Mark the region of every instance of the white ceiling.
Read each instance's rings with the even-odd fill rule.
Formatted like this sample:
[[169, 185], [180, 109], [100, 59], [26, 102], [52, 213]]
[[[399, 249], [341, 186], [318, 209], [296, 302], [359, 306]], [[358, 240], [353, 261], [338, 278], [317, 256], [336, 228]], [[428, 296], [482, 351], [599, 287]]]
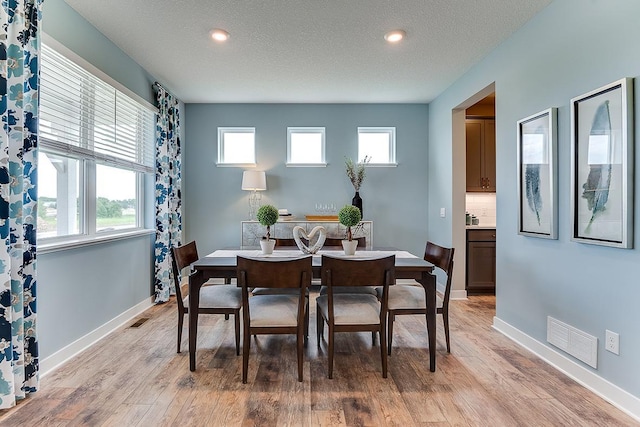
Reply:
[[[552, 1], [550, 0], [128, 0], [64, 0], [185, 103], [218, 102], [409, 103], [429, 103], [476, 63]], [[384, 32], [402, 28], [408, 35], [399, 45], [389, 45], [383, 38]], [[214, 43], [207, 35], [212, 28], [224, 28], [232, 37], [224, 44]]]

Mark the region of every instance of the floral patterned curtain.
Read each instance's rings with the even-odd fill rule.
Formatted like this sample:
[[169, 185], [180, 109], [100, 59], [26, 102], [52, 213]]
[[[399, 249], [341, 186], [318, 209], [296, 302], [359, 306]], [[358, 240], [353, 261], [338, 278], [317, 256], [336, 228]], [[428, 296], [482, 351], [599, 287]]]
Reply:
[[156, 184], [155, 188], [156, 202], [155, 289], [155, 303], [162, 303], [168, 301], [171, 293], [175, 291], [172, 278], [171, 257], [171, 247], [179, 245], [181, 237], [181, 152], [179, 132], [179, 117], [178, 100], [157, 83], [154, 86], [157, 93], [158, 114], [156, 129]]
[[36, 333], [36, 249], [38, 106], [41, 8], [42, 0], [2, 1], [0, 12], [0, 113], [2, 120], [0, 137], [0, 409], [15, 406], [17, 400], [38, 389], [38, 343]]

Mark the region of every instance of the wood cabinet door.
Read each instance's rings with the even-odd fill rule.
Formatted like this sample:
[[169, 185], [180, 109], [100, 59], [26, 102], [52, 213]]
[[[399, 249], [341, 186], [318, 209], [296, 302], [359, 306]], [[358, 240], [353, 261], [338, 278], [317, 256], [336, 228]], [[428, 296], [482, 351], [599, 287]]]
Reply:
[[466, 188], [468, 192], [485, 191], [482, 187], [483, 170], [482, 161], [482, 154], [483, 126], [482, 120], [466, 120]]
[[474, 293], [495, 292], [495, 286], [496, 268], [495, 264], [496, 254], [496, 242], [468, 242], [467, 250], [467, 293]]
[[482, 175], [485, 179], [485, 186], [484, 191], [492, 192], [496, 192], [496, 150], [495, 127], [495, 120], [488, 120], [484, 120], [484, 135], [482, 148], [483, 170]]

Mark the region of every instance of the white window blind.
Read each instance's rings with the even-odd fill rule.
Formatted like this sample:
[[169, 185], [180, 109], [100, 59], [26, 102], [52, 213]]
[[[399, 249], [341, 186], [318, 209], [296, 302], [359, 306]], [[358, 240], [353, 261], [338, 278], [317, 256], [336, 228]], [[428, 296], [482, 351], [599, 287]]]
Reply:
[[42, 44], [40, 107], [39, 127], [40, 131], [40, 144], [46, 149], [79, 158], [91, 158], [104, 163], [111, 163], [141, 172], [152, 172], [154, 167], [154, 151], [155, 113], [47, 46]]

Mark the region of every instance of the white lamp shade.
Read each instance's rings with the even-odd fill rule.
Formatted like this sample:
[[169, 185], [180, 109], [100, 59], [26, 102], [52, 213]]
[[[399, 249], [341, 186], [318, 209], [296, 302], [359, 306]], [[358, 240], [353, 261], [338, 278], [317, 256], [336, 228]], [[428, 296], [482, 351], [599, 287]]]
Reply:
[[266, 175], [264, 171], [258, 171], [250, 170], [243, 172], [242, 186], [242, 190], [249, 190], [262, 191], [266, 190]]

